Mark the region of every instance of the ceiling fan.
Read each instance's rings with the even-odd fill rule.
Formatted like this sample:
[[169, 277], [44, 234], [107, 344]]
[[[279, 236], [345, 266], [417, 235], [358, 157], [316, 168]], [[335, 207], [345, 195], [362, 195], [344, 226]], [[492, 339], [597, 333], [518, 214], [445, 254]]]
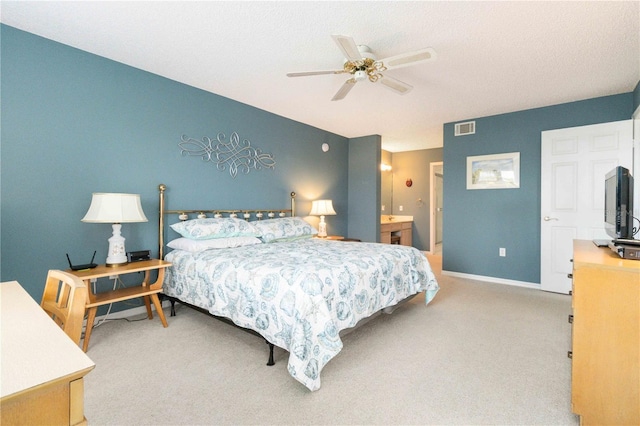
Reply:
[[405, 94], [411, 90], [412, 86], [382, 73], [389, 70], [417, 64], [436, 59], [436, 53], [432, 47], [393, 56], [378, 61], [368, 46], [356, 44], [352, 37], [341, 35], [332, 35], [332, 37], [346, 58], [342, 69], [338, 70], [299, 72], [287, 73], [287, 77], [297, 77], [330, 74], [351, 74], [352, 77], [347, 80], [333, 97], [332, 101], [344, 99], [357, 82], [368, 79], [372, 82], [379, 82], [400, 94]]

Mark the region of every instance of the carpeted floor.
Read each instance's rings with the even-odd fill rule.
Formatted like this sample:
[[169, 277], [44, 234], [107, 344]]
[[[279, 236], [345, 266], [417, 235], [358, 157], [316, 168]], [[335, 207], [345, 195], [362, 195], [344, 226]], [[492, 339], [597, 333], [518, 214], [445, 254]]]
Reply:
[[570, 396], [571, 361], [567, 358], [571, 332], [567, 317], [571, 310], [570, 297], [529, 289], [481, 282], [441, 275], [440, 257], [432, 256], [430, 261], [442, 288], [431, 304], [424, 306], [424, 298], [419, 296], [391, 315], [382, 315], [344, 336], [344, 350], [322, 370], [322, 388], [313, 393], [289, 376], [286, 367], [287, 352], [276, 348], [276, 366], [266, 367], [267, 347], [263, 340], [186, 307], [180, 307], [176, 317], [168, 317], [169, 327], [164, 330], [158, 319], [134, 321], [108, 321], [94, 330], [88, 354], [97, 367], [85, 377], [85, 413], [90, 425], [303, 424], [421, 424], [578, 425], [577, 417], [571, 413]]

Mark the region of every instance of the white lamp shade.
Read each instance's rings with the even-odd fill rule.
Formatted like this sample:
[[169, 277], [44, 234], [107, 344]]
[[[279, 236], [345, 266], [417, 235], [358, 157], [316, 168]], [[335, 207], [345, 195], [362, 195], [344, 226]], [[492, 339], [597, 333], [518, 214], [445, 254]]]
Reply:
[[91, 204], [86, 214], [82, 220], [83, 222], [98, 223], [116, 223], [139, 222], [146, 222], [148, 221], [142, 209], [139, 194], [105, 193], [93, 193]]
[[335, 211], [332, 204], [332, 200], [317, 200], [312, 202], [312, 206], [311, 210], [310, 215], [322, 216], [327, 215], [336, 215]]

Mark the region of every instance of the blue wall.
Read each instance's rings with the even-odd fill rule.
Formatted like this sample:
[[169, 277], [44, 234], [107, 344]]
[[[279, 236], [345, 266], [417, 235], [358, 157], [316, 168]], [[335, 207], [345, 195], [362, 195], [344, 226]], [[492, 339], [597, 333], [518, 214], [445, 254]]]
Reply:
[[[368, 242], [379, 242], [380, 229], [381, 177], [380, 167], [381, 159], [381, 137], [376, 135], [357, 138], [350, 140], [349, 153], [349, 176], [348, 183], [349, 205], [348, 220], [349, 238], [353, 238]], [[372, 197], [369, 191], [370, 187], [375, 187], [375, 193]], [[377, 167], [370, 167], [373, 163]]]
[[[296, 191], [298, 216], [307, 216], [312, 198], [332, 198], [337, 211], [345, 213], [330, 218], [328, 232], [347, 236], [349, 139], [143, 71], [3, 25], [1, 29], [2, 158], [1, 181], [1, 281], [18, 280], [36, 300], [40, 301], [47, 269], [67, 269], [66, 252], [77, 263], [87, 263], [96, 249], [96, 260], [104, 264], [111, 227], [107, 224], [88, 224], [80, 221], [89, 206], [92, 192], [139, 192], [149, 223], [123, 224], [127, 250], [151, 249], [157, 256], [157, 188], [160, 183], [167, 184], [167, 208], [283, 208], [289, 206], [289, 192]], [[239, 175], [235, 178], [197, 157], [182, 157], [178, 144], [182, 135], [198, 138], [216, 136], [220, 131], [229, 137], [233, 131], [276, 159], [275, 170], [265, 169]], [[361, 188], [375, 202], [378, 189], [375, 182], [369, 182], [369, 188]], [[332, 147], [326, 154], [320, 148], [325, 141]], [[308, 217], [311, 223], [317, 225], [317, 217]], [[369, 166], [377, 171], [377, 162]]]
[[[631, 118], [633, 107], [633, 92], [629, 93], [475, 119], [476, 123], [476, 134], [454, 137], [454, 123], [444, 124], [444, 191], [443, 270], [468, 274], [533, 283], [540, 283], [540, 193], [541, 131], [622, 120]], [[520, 189], [466, 190], [466, 157], [470, 156], [502, 153], [520, 152]], [[498, 250], [501, 246], [506, 248], [508, 257], [498, 257]]]

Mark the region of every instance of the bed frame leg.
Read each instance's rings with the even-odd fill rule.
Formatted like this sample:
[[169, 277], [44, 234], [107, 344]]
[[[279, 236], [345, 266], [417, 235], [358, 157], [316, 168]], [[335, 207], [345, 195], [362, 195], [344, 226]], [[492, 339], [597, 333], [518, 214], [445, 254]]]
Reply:
[[161, 304], [163, 303], [165, 299], [169, 301], [171, 305], [170, 308], [170, 316], [176, 316], [175, 307], [176, 300], [175, 298], [170, 296], [166, 296], [164, 293], [160, 293], [159, 298]]
[[275, 365], [274, 356], [274, 345], [271, 343], [265, 340], [269, 347], [269, 358], [267, 364], [267, 366], [271, 366]]

